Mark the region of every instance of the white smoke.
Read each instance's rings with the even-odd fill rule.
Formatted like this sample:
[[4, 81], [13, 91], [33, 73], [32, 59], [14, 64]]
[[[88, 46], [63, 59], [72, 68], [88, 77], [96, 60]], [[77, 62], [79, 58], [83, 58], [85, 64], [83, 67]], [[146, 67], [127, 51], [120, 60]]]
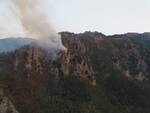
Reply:
[[52, 48], [58, 49], [62, 49], [65, 47], [62, 45], [61, 38], [54, 30], [50, 24], [48, 17], [48, 16], [45, 12], [45, 4], [49, 1], [47, 0], [9, 0], [11, 1], [13, 5], [13, 9], [14, 13], [19, 19], [22, 26], [24, 32], [27, 37], [34, 38], [38, 39], [41, 43], [42, 44], [48, 46]]

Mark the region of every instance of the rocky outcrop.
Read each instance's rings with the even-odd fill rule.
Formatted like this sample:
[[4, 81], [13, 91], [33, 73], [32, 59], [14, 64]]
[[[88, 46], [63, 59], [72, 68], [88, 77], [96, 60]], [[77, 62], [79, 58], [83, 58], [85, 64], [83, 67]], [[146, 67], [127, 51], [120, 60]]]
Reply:
[[[4, 94], [2, 88], [0, 90], [0, 113], [6, 113], [10, 112], [14, 113], [18, 113], [17, 109], [21, 113], [58, 113], [62, 112], [75, 113], [87, 113], [111, 112], [115, 113], [126, 112], [140, 112], [149, 113], [150, 87], [149, 83], [150, 79], [150, 48], [149, 44], [150, 40], [149, 37], [140, 39], [142, 35], [136, 34], [105, 36], [103, 34], [94, 32], [95, 33], [87, 32], [82, 34], [78, 34], [63, 32], [65, 33], [61, 33], [63, 43], [67, 49], [56, 51], [54, 55], [50, 50], [46, 50], [35, 45], [30, 45], [19, 48], [14, 52], [1, 55], [0, 60], [0, 81], [5, 82], [8, 86], [8, 96]], [[14, 106], [15, 104], [17, 111]]]
[[[96, 80], [95, 78], [93, 69], [91, 65], [89, 64], [88, 63], [88, 59], [85, 55], [86, 50], [83, 46], [82, 50], [80, 47], [77, 47], [81, 45], [76, 45], [76, 46], [75, 50], [71, 50], [72, 48], [70, 50], [70, 48], [66, 51], [64, 51], [60, 53], [60, 57], [58, 61], [60, 66], [60, 70], [64, 76], [67, 76], [72, 75], [76, 76], [80, 79], [86, 80], [89, 81], [90, 84], [95, 85], [96, 85]], [[75, 53], [71, 53], [71, 51], [73, 52]]]
[[[106, 36], [97, 32], [93, 33], [89, 32], [82, 34], [78, 34], [63, 32], [62, 34], [61, 32], [63, 44], [65, 45], [67, 49], [61, 51], [56, 53], [57, 55], [53, 56], [52, 53], [38, 47], [28, 46], [21, 48], [16, 51], [15, 66], [16, 70], [22, 70], [22, 67], [26, 76], [29, 77], [33, 75], [34, 71], [41, 81], [47, 78], [43, 77], [49, 72], [55, 74], [53, 75], [61, 76], [65, 77], [71, 75], [77, 76], [79, 79], [83, 79], [88, 81], [91, 85], [96, 85], [96, 79], [95, 74], [100, 73], [108, 76], [113, 68], [118, 69], [126, 76], [132, 79], [143, 80], [148, 80], [149, 73], [150, 73], [148, 68], [150, 63], [149, 64], [149, 59], [150, 53], [148, 49], [144, 47], [143, 43], [145, 42], [139, 40], [136, 35], [135, 39], [129, 38], [135, 35], [122, 35]], [[138, 42], [142, 42], [142, 45], [136, 43]], [[104, 73], [102, 69], [106, 70]], [[21, 69], [17, 69], [20, 68], [21, 66]]]
[[[147, 66], [148, 62], [145, 60], [150, 58], [146, 58], [147, 55], [145, 55], [150, 53], [146, 50], [146, 48], [141, 47], [132, 42], [128, 39], [119, 39], [115, 42], [120, 42], [121, 45], [122, 44], [120, 47], [116, 46], [115, 48], [115, 45], [112, 49], [112, 54], [113, 52], [112, 58], [114, 66], [120, 70], [128, 77], [132, 79], [141, 80], [148, 80], [148, 64]], [[124, 42], [125, 43], [121, 43], [123, 40]]]
[[6, 97], [4, 93], [3, 88], [0, 87], [0, 113], [19, 113], [16, 109], [15, 107], [8, 97]]
[[46, 81], [46, 77], [47, 73], [51, 73], [57, 76], [62, 76], [64, 77], [72, 75], [77, 77], [80, 79], [87, 80], [90, 84], [95, 85], [96, 85], [96, 80], [95, 78], [93, 69], [89, 62], [88, 56], [87, 58], [86, 56], [87, 48], [77, 39], [72, 39], [68, 44], [68, 49], [62, 50], [57, 53], [57, 59], [56, 57], [54, 61], [53, 54], [47, 50], [42, 49], [37, 47], [29, 46], [24, 47], [19, 49], [16, 51], [15, 60], [15, 71], [22, 70], [21, 74], [22, 73], [24, 73], [24, 76], [29, 77], [33, 76], [33, 71], [39, 79], [44, 81], [44, 78]]

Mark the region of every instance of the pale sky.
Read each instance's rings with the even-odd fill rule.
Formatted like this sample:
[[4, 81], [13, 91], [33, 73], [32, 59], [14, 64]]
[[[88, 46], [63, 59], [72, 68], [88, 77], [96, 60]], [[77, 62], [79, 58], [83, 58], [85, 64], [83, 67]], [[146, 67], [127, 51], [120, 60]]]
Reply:
[[53, 0], [51, 3], [53, 12], [51, 13], [54, 15], [53, 20], [56, 26], [56, 27], [59, 31], [63, 30], [67, 30], [77, 32], [83, 32], [87, 30], [93, 31], [97, 31], [102, 32], [106, 34], [112, 34], [130, 32], [150, 32], [150, 0]]
[[[53, 25], [57, 32], [64, 31], [78, 32], [91, 31], [98, 31], [108, 35], [120, 33], [133, 32], [150, 32], [150, 0], [48, 0], [46, 11], [50, 18], [49, 19]], [[14, 14], [12, 14], [10, 9], [8, 8], [11, 7], [11, 3], [7, 2], [12, 0], [0, 0], [0, 36], [7, 36], [6, 34], [12, 33], [12, 35], [18, 34], [22, 34], [22, 29], [20, 24]]]

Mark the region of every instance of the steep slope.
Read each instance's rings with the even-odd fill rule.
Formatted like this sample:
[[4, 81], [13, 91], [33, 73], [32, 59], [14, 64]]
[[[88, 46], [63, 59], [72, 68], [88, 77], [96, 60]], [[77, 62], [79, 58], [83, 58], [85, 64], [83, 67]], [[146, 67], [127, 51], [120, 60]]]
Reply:
[[57, 58], [52, 58], [54, 57], [53, 53], [40, 47], [29, 45], [19, 48], [14, 52], [2, 54], [0, 56], [0, 80], [6, 85], [5, 89], [8, 93], [8, 97], [12, 102], [19, 113], [149, 113], [150, 111], [149, 107], [150, 103], [150, 86], [149, 82], [150, 78], [150, 73], [149, 69], [150, 65], [150, 53], [148, 43], [150, 40], [149, 33], [139, 34], [131, 33], [120, 35], [106, 36], [103, 34], [96, 32], [88, 32], [77, 34], [66, 32], [61, 33], [63, 43], [68, 49], [57, 52]]
[[8, 112], [14, 113], [18, 113], [18, 112], [15, 108], [13, 104], [9, 99], [4, 93], [3, 89], [0, 85], [0, 113], [10, 113]]

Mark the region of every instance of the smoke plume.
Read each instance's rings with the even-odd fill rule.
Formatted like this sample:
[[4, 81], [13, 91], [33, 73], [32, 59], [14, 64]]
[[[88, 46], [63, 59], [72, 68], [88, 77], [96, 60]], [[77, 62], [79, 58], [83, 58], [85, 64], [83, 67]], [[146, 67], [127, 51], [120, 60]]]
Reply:
[[46, 4], [47, 0], [12, 0], [13, 3], [15, 7], [16, 11], [19, 14], [17, 15], [22, 25], [24, 31], [27, 37], [36, 38], [44, 45], [48, 46], [52, 48], [62, 49], [65, 47], [62, 45], [61, 38], [54, 30], [50, 24], [48, 17], [48, 16], [45, 12], [45, 8], [44, 4]]

